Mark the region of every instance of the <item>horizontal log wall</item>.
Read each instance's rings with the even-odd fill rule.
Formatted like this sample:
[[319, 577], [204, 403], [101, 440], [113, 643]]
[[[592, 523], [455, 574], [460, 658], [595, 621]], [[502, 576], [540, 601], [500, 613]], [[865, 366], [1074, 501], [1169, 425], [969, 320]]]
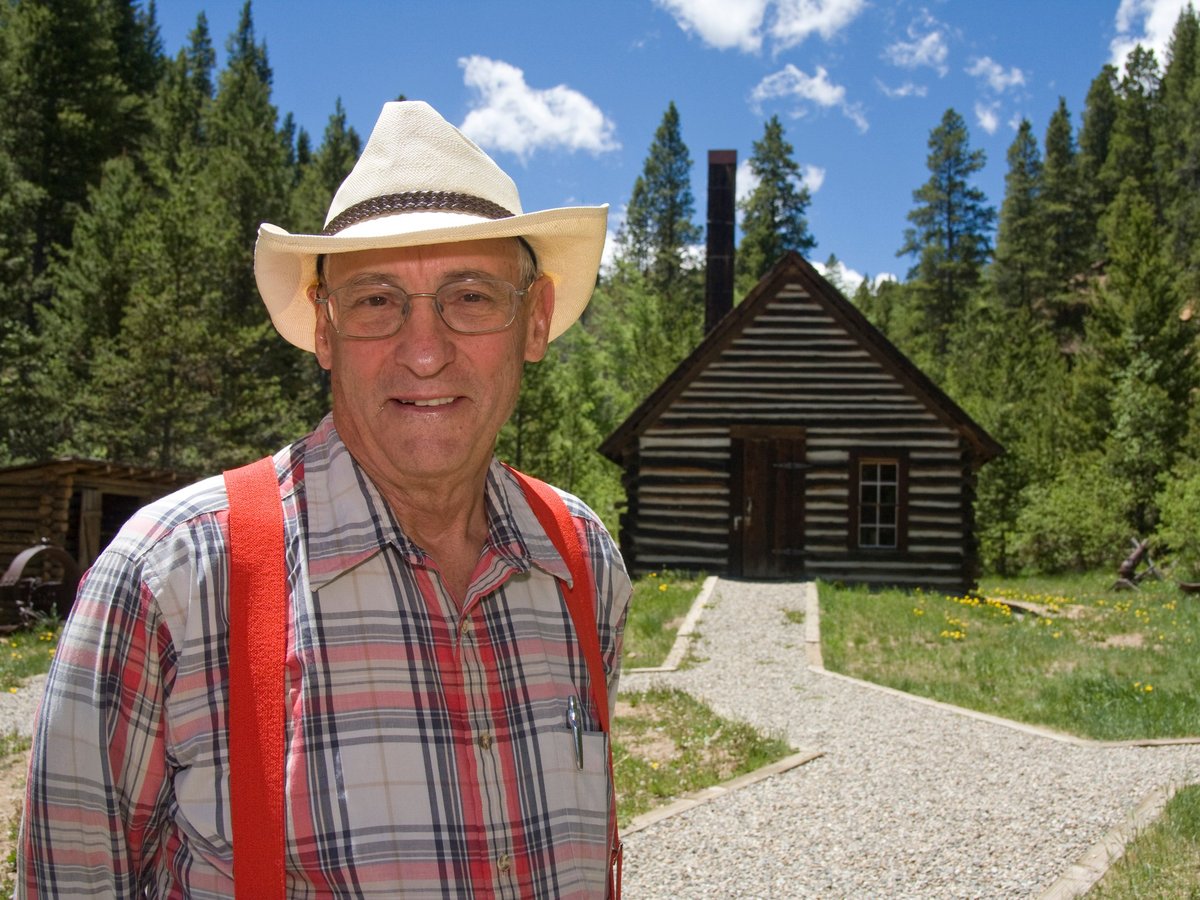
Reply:
[[[921, 585], [956, 590], [970, 582], [973, 568], [970, 506], [972, 487], [967, 450], [958, 434], [939, 419], [910, 390], [798, 286], [788, 285], [742, 333], [704, 368], [672, 404], [639, 438], [636, 463], [626, 471], [630, 513], [625, 522], [625, 544], [637, 572], [672, 567], [721, 572], [730, 567], [731, 424], [755, 424], [804, 427], [808, 468], [805, 479], [805, 569], [811, 577], [852, 582]], [[852, 450], [906, 450], [908, 461], [908, 548], [904, 553], [850, 550], [849, 463]]]
[[[183, 477], [167, 471], [143, 469], [100, 462], [64, 460], [0, 471], [0, 575], [19, 553], [45, 539], [78, 557], [81, 493], [88, 492], [99, 494], [91, 502], [100, 504], [96, 509], [100, 541], [99, 551], [136, 509], [174, 490]], [[83, 556], [79, 561], [84, 568], [93, 560]]]
[[19, 553], [45, 539], [60, 546], [64, 544], [68, 529], [69, 487], [65, 491], [61, 484], [20, 484], [0, 486], [0, 574]]

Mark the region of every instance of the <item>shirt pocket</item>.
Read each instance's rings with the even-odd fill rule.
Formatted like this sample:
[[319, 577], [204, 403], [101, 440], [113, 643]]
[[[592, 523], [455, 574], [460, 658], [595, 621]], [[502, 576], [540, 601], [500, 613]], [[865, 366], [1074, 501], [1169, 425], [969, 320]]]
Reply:
[[607, 823], [611, 800], [608, 781], [609, 738], [605, 732], [586, 730], [582, 732], [582, 767], [577, 754], [574, 734], [570, 728], [564, 724], [539, 730], [538, 745], [548, 803], [556, 819], [560, 817], [572, 823], [571, 829], [578, 833], [583, 842], [603, 847], [607, 837]]

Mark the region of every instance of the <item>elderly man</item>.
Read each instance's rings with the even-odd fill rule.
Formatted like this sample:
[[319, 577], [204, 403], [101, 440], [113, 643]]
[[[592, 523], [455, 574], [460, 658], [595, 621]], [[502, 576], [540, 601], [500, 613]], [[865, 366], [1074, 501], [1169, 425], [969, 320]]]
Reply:
[[[262, 463], [269, 496], [250, 510], [232, 475], [202, 482], [140, 511], [99, 559], [83, 583], [52, 671], [38, 724], [20, 846], [19, 895], [222, 897], [269, 891], [244, 878], [253, 865], [287, 897], [600, 897], [609, 891], [615, 828], [606, 723], [617, 683], [622, 628], [631, 587], [612, 539], [584, 503], [553, 491], [539, 505], [529, 481], [493, 459], [494, 439], [516, 403], [522, 370], [580, 315], [594, 284], [605, 233], [606, 207], [561, 209], [523, 214], [513, 182], [482, 151], [422, 102], [387, 104], [358, 163], [336, 194], [322, 235], [294, 235], [264, 223], [254, 262], [259, 288], [279, 332], [331, 372], [332, 414], [313, 432]], [[283, 541], [276, 554], [251, 542], [276, 530]], [[273, 665], [263, 629], [279, 633], [279, 665]], [[277, 690], [242, 677], [243, 661], [253, 677], [277, 678]], [[244, 569], [267, 589], [242, 588]], [[570, 598], [584, 597], [583, 628]]]

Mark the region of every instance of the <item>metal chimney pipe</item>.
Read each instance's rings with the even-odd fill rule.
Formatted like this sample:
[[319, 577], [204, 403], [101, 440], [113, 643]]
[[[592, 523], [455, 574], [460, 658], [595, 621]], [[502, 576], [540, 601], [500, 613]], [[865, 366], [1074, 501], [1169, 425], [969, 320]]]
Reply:
[[705, 319], [705, 334], [709, 333], [732, 308], [734, 288], [735, 216], [737, 150], [709, 150], [708, 155], [708, 176]]

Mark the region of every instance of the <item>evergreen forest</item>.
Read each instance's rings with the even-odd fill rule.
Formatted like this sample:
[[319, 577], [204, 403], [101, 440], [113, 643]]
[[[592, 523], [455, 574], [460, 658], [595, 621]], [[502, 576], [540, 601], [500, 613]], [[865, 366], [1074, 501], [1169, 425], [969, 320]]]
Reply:
[[[272, 70], [247, 2], [221, 68], [203, 15], [178, 55], [165, 55], [151, 4], [119, 0], [1, 0], [0, 10], [0, 466], [71, 456], [208, 474], [276, 449], [313, 428], [328, 407], [328, 385], [314, 359], [276, 336], [256, 291], [251, 264], [255, 233], [263, 220], [300, 232], [320, 231], [330, 198], [363, 144], [338, 103], [318, 140], [272, 104]], [[1130, 537], [1148, 538], [1195, 578], [1200, 567], [1200, 421], [1193, 398], [1200, 383], [1194, 324], [1200, 309], [1200, 19], [1190, 6], [1179, 16], [1165, 59], [1138, 47], [1120, 70], [1105, 65], [1083, 98], [1062, 98], [1048, 122], [1021, 122], [1007, 153], [1004, 196], [993, 202], [973, 182], [987, 161], [954, 108], [929, 125], [927, 182], [914, 186], [907, 225], [897, 222], [897, 255], [909, 265], [904, 280], [838, 285], [836, 256], [826, 257], [827, 278], [1007, 450], [979, 472], [976, 518], [984, 567], [999, 574], [1112, 567], [1128, 553]], [[545, 362], [527, 367], [523, 397], [499, 441], [501, 457], [582, 496], [614, 527], [623, 499], [619, 471], [595, 449], [701, 340], [704, 304], [703, 232], [691, 189], [695, 163], [681, 137], [681, 111], [669, 103], [630, 193], [613, 263], [605, 269], [584, 319], [553, 344]], [[789, 249], [810, 257], [818, 243], [806, 217], [811, 201], [781, 121], [772, 116], [752, 148], [755, 188], [741, 202], [735, 292], [740, 297]]]

